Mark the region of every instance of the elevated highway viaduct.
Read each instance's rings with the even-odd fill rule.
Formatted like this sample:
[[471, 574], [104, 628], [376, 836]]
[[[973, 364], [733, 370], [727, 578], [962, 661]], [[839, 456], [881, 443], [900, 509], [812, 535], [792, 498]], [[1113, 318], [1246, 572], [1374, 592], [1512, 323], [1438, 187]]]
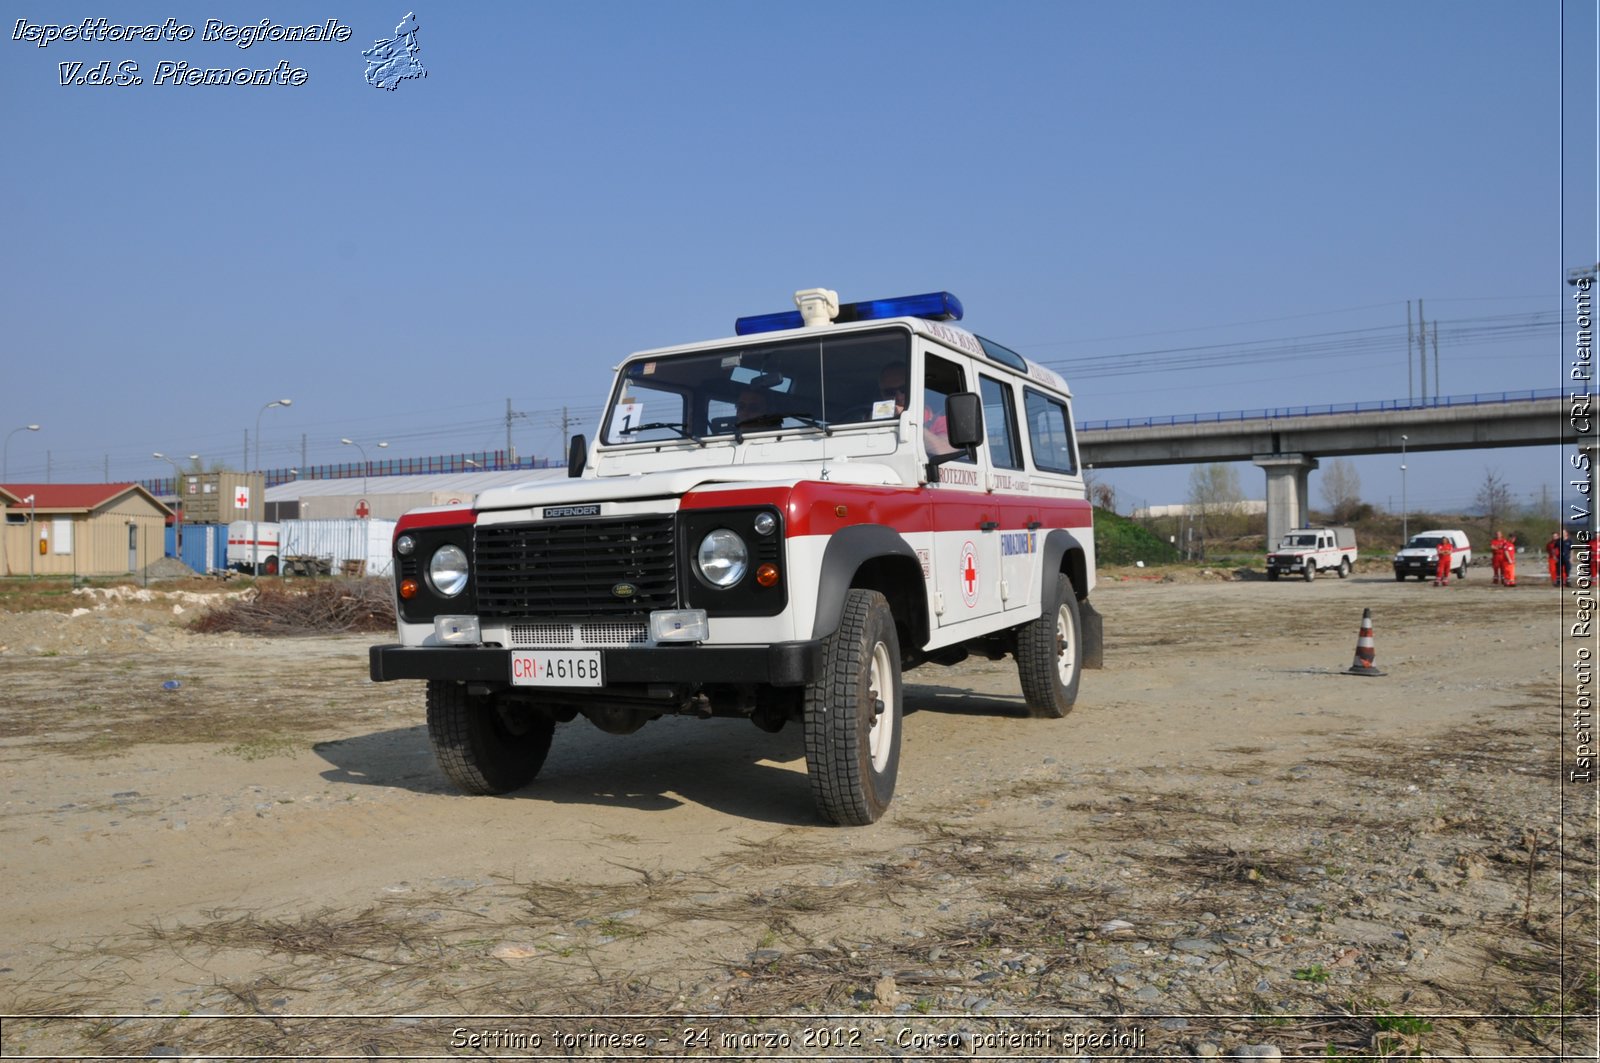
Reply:
[[[1569, 444], [1580, 444], [1593, 460], [1600, 411], [1588, 408], [1594, 397], [1553, 389], [1441, 398], [1417, 403], [1373, 402], [1085, 422], [1077, 430], [1081, 461], [1097, 469], [1175, 464], [1251, 461], [1266, 473], [1267, 541], [1274, 544], [1286, 530], [1307, 524], [1309, 517], [1308, 475], [1323, 457], [1443, 450]], [[1595, 461], [1590, 461], [1588, 475], [1593, 476]]]

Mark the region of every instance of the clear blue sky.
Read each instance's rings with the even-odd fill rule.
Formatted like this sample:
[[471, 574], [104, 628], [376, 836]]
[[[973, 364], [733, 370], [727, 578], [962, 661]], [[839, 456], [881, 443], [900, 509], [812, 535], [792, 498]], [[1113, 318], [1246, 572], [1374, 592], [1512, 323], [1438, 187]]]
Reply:
[[[613, 365], [630, 350], [727, 335], [737, 315], [785, 309], [796, 287], [832, 286], [847, 300], [947, 288], [966, 303], [968, 325], [1066, 373], [1082, 420], [1407, 396], [1405, 301], [1419, 298], [1438, 325], [1444, 394], [1562, 386], [1571, 351], [1567, 268], [1596, 261], [1595, 3], [1359, 2], [1317, 6], [1238, 2], [533, 3], [417, 4], [418, 44], [427, 76], [386, 92], [366, 84], [362, 49], [391, 34], [411, 3], [172, 3], [8, 3], [0, 43], [0, 108], [5, 135], [0, 433], [34, 421], [45, 428], [9, 436], [10, 480], [100, 481], [166, 475], [153, 450], [239, 466], [264, 403], [287, 395], [294, 405], [261, 416], [263, 465], [351, 460], [344, 435], [399, 456], [503, 447], [509, 398], [518, 452], [560, 456], [563, 406], [590, 432]], [[1550, 448], [1413, 456], [1408, 489], [1413, 507], [1468, 506], [1488, 467], [1508, 476], [1521, 499], [1562, 482], [1562, 455]], [[89, 18], [193, 25], [194, 41], [37, 43], [14, 39], [16, 21], [59, 25]], [[337, 20], [354, 32], [349, 42], [203, 43], [205, 21], [260, 22], [291, 26]], [[305, 84], [243, 87], [153, 84], [162, 60], [202, 67], [303, 67]], [[1104, 472], [1126, 500], [1183, 501], [1189, 472], [1177, 469]], [[58, 63], [137, 63], [141, 86], [61, 86]], [[1368, 501], [1399, 505], [1398, 459], [1356, 459]], [[1247, 494], [1262, 495], [1259, 472], [1240, 466]]]

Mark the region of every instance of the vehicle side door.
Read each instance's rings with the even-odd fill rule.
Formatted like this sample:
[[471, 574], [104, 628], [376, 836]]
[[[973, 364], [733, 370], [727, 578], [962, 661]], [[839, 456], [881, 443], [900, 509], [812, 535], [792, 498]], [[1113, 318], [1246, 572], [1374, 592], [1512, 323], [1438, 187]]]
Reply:
[[984, 619], [1001, 612], [1001, 514], [999, 501], [989, 492], [986, 446], [981, 445], [950, 456], [945, 431], [945, 403], [951, 394], [975, 389], [975, 375], [967, 361], [931, 344], [923, 360], [922, 412], [923, 441], [930, 460], [946, 453], [936, 466], [937, 479], [929, 478], [930, 520], [934, 532], [932, 574], [937, 625], [941, 628]]
[[1040, 557], [1042, 518], [1038, 500], [1034, 497], [1021, 434], [1016, 386], [1010, 378], [980, 372], [977, 386], [982, 401], [988, 463], [988, 486], [1000, 509], [1000, 547], [1002, 582], [999, 590], [1002, 608], [1009, 611], [1038, 605], [1041, 596]]

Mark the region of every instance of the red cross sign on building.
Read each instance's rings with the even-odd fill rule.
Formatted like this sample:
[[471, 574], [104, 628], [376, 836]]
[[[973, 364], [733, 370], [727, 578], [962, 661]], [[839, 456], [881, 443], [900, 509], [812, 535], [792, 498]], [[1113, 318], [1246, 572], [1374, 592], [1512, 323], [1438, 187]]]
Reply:
[[365, 519], [370, 516], [370, 508], [367, 500], [363, 498], [358, 500], [355, 509], [355, 514], [358, 518]]
[[238, 489], [234, 499], [235, 507], [242, 510], [249, 508], [250, 496], [250, 490], [248, 486], [241, 486]]

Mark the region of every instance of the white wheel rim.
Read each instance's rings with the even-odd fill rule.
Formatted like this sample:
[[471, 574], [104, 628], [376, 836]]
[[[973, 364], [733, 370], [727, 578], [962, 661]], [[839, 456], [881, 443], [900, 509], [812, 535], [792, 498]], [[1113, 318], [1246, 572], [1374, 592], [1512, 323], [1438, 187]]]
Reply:
[[893, 708], [895, 691], [893, 685], [895, 680], [886, 644], [880, 642], [874, 645], [868, 672], [868, 697], [882, 703], [883, 709], [874, 715], [867, 737], [868, 748], [873, 770], [881, 773], [887, 766], [893, 746], [895, 724]]
[[1058, 680], [1063, 688], [1069, 686], [1075, 673], [1076, 657], [1073, 647], [1073, 637], [1071, 615], [1067, 606], [1063, 605], [1058, 608], [1057, 621], [1057, 666]]

